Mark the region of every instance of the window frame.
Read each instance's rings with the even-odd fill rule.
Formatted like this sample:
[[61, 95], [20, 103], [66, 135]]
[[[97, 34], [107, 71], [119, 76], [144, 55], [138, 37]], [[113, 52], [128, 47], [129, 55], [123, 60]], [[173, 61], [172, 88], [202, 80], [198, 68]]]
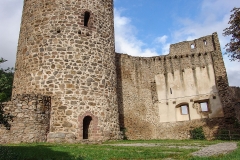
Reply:
[[[180, 105], [181, 116], [182, 115], [189, 115], [189, 105], [187, 104], [184, 104]], [[187, 111], [186, 109], [187, 113], [185, 113], [187, 114], [183, 113], [183, 108], [181, 107], [186, 107]]]
[[[204, 102], [199, 102], [200, 107], [201, 111], [202, 112], [206, 112], [204, 113], [209, 112], [209, 102], [207, 101], [202, 101]], [[203, 110], [203, 106], [200, 104], [206, 104], [206, 110]]]
[[[199, 111], [203, 113], [210, 113], [211, 111], [210, 102], [209, 104], [209, 99], [205, 99], [196, 101], [193, 102], [199, 105]], [[202, 103], [206, 103], [207, 105], [207, 111], [202, 110], [201, 102]]]

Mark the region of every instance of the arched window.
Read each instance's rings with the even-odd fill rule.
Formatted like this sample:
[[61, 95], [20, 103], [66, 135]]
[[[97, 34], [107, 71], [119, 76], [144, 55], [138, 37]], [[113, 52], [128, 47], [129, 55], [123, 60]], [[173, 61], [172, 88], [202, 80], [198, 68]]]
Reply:
[[86, 26], [87, 28], [88, 24], [90, 17], [90, 12], [86, 11], [84, 14], [84, 26]]
[[189, 113], [189, 109], [187, 104], [182, 105], [180, 106], [181, 108], [181, 114], [184, 115], [188, 115]]
[[176, 120], [179, 121], [186, 121], [190, 120], [189, 105], [187, 102], [183, 102], [185, 103], [181, 103], [176, 106]]

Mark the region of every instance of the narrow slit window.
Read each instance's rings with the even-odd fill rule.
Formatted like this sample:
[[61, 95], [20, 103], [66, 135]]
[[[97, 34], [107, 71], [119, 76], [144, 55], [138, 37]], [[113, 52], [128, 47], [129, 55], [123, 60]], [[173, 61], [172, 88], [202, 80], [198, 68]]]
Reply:
[[182, 105], [181, 108], [181, 114], [184, 115], [188, 115], [188, 106], [186, 105]]
[[86, 11], [84, 15], [84, 26], [86, 26], [87, 28], [88, 24], [90, 17], [90, 12], [88, 12]]
[[204, 112], [208, 112], [209, 111], [208, 108], [208, 103], [206, 102], [202, 102], [201, 104], [200, 102], [201, 111]]
[[205, 46], [207, 45], [207, 41], [205, 40], [203, 41]]

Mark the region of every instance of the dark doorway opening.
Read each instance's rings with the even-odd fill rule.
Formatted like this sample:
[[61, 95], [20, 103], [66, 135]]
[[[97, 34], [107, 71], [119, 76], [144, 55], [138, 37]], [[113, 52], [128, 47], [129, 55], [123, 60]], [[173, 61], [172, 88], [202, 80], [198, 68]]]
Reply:
[[88, 12], [86, 11], [84, 15], [84, 26], [86, 26], [87, 28], [88, 24], [90, 17], [90, 12]]
[[88, 116], [86, 116], [83, 120], [83, 139], [88, 139], [89, 137], [89, 130], [90, 124], [92, 120], [92, 117]]

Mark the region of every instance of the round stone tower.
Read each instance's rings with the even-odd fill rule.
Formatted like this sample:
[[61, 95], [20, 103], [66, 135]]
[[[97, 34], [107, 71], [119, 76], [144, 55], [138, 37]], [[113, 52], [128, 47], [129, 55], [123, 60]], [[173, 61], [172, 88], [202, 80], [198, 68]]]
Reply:
[[99, 140], [118, 139], [119, 135], [118, 108], [117, 104], [116, 83], [115, 53], [114, 40], [113, 5], [113, 0], [25, 0], [24, 4], [20, 34], [17, 54], [16, 69], [14, 80], [14, 87], [13, 94], [40, 94], [47, 95], [52, 97], [50, 126], [48, 137], [49, 142], [57, 141], [58, 142], [63, 141], [72, 142], [76, 140], [88, 139], [95, 141]]

